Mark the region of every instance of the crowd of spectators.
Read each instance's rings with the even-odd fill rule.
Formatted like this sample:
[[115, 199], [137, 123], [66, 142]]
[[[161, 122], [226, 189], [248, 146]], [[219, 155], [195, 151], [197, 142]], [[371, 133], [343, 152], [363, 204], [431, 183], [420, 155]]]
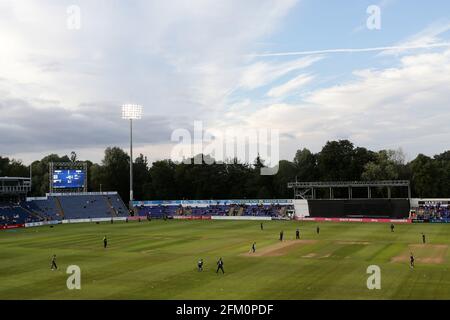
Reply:
[[427, 221], [450, 220], [450, 203], [434, 202], [426, 202], [419, 204], [418, 208], [413, 208], [411, 216], [413, 219]]
[[267, 216], [272, 217], [287, 216], [289, 212], [293, 212], [294, 208], [293, 205], [284, 205], [273, 203], [275, 204], [212, 204], [200, 206], [165, 205], [145, 206], [142, 205], [138, 207], [138, 214], [141, 216], [151, 216], [155, 218], [167, 216], [177, 216], [175, 215], [184, 216]]

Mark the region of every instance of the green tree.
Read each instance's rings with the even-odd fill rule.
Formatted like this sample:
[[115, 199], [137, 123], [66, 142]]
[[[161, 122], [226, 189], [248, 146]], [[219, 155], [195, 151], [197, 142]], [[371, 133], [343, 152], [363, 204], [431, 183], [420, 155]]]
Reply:
[[[308, 149], [305, 148], [297, 151], [294, 160], [294, 164], [297, 168], [295, 175], [299, 181], [303, 181], [307, 182], [316, 180], [318, 172], [317, 165], [317, 157]], [[292, 179], [293, 175], [291, 178]]]
[[450, 150], [443, 153], [435, 156], [434, 160], [438, 168], [439, 174], [438, 181], [438, 192], [437, 196], [442, 198], [450, 196]]
[[[270, 198], [274, 197], [275, 198], [291, 198], [293, 195], [293, 191], [287, 188], [287, 184], [293, 181], [293, 177], [297, 175], [298, 168], [296, 164], [285, 160], [280, 160], [278, 167], [278, 173], [273, 177], [274, 189], [274, 194], [267, 196]], [[308, 181], [307, 179], [303, 181]]]
[[354, 146], [349, 140], [340, 140], [338, 141], [328, 141], [317, 156], [317, 160], [320, 177], [321, 180], [330, 181], [351, 180], [354, 175], [352, 171], [352, 163], [354, 152]]
[[146, 195], [146, 190], [148, 190], [148, 184], [150, 180], [148, 161], [147, 157], [142, 154], [140, 154], [135, 160], [133, 167], [133, 173], [134, 195], [135, 199], [142, 199], [147, 198], [151, 194]]
[[440, 194], [439, 187], [439, 179], [440, 171], [436, 162], [431, 158], [420, 153], [410, 164], [412, 171], [412, 182], [413, 190], [415, 195], [422, 198], [427, 197], [436, 197]]
[[102, 161], [103, 169], [102, 176], [104, 180], [104, 184], [101, 188], [105, 191], [117, 191], [123, 199], [126, 204], [129, 200], [129, 163], [130, 159], [128, 154], [118, 147], [108, 147], [105, 151], [104, 158]]
[[32, 192], [31, 192], [33, 196], [40, 196], [44, 195], [49, 192], [49, 178], [50, 180], [49, 171], [49, 166], [51, 162], [70, 162], [69, 156], [65, 155], [61, 157], [56, 154], [50, 154], [40, 160], [32, 162]]
[[29, 167], [25, 166], [20, 160], [11, 159], [7, 158], [2, 158], [0, 155], [0, 176], [17, 177], [28, 177], [29, 175]]
[[404, 164], [404, 158], [400, 152], [393, 150], [381, 150], [375, 155], [375, 159], [369, 162], [364, 166], [364, 170], [362, 174], [362, 180], [395, 180], [400, 178], [401, 168]]
[[176, 199], [177, 191], [175, 180], [175, 170], [176, 166], [171, 160], [155, 161], [149, 171], [152, 183], [155, 198], [165, 200], [172, 200]]

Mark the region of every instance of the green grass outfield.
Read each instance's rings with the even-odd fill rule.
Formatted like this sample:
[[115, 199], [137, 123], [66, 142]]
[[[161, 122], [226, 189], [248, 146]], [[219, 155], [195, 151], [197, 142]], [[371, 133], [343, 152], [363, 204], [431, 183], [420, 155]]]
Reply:
[[[288, 221], [264, 221], [264, 231], [260, 231], [260, 221], [159, 221], [143, 222], [59, 225], [6, 231], [0, 231], [0, 299], [450, 299], [450, 266], [449, 261], [450, 225], [426, 224], [397, 225], [394, 234], [389, 231], [389, 224], [333, 223], [320, 223], [321, 235], [316, 235], [316, 223]], [[81, 290], [68, 290], [66, 268], [70, 265], [78, 265], [81, 269]], [[368, 290], [366, 284], [369, 275], [365, 272], [369, 265], [378, 265], [381, 269], [381, 290]], [[224, 261], [225, 275], [215, 273], [216, 259], [221, 256]], [[278, 238], [280, 230], [284, 230], [289, 247], [279, 248]], [[416, 255], [416, 268], [410, 270], [408, 256], [411, 249]], [[49, 267], [52, 254], [56, 254], [59, 270], [52, 272]], [[301, 231], [303, 241], [291, 246], [297, 226]], [[205, 260], [205, 271], [196, 271], [196, 262], [200, 257]], [[253, 241], [257, 242], [257, 256], [248, 255]], [[421, 232], [426, 233], [428, 244], [421, 246]], [[109, 246], [105, 251], [102, 240], [105, 234], [109, 239]]]

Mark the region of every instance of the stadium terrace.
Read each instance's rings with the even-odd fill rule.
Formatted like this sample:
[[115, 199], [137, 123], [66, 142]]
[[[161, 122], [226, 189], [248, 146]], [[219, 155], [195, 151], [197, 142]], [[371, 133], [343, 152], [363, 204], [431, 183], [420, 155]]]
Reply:
[[[310, 192], [312, 196], [308, 197], [308, 189], [295, 189], [295, 199], [242, 199], [208, 200], [134, 201], [131, 208], [127, 207], [117, 192], [84, 192], [85, 185], [77, 185], [72, 188], [67, 188], [68, 181], [62, 183], [59, 170], [54, 176], [57, 181], [50, 187], [61, 192], [47, 193], [45, 197], [27, 197], [32, 182], [26, 178], [1, 177], [0, 225], [2, 229], [8, 229], [62, 223], [116, 221], [150, 219], [186, 219], [207, 220], [211, 219], [228, 220], [302, 220], [340, 219], [339, 221], [401, 222], [450, 222], [449, 209], [450, 199], [370, 198], [370, 185], [368, 193], [369, 199], [355, 199], [351, 197], [352, 192], [349, 187], [349, 196], [345, 198], [318, 199], [315, 195], [319, 187], [330, 188], [330, 195], [333, 195], [332, 187], [347, 187], [352, 185], [361, 186], [356, 183], [325, 183], [302, 185], [296, 185], [300, 188], [315, 186]], [[69, 175], [66, 179], [72, 183], [75, 179]], [[398, 186], [396, 182], [384, 183], [388, 185]], [[83, 181], [85, 176], [83, 172], [79, 174]]]

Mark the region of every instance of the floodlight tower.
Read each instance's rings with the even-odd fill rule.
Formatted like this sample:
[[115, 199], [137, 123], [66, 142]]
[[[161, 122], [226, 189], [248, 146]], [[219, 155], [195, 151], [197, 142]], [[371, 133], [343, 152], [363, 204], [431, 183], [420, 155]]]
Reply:
[[129, 208], [132, 209], [133, 205], [133, 124], [133, 120], [138, 120], [142, 118], [142, 112], [143, 108], [141, 105], [133, 104], [123, 104], [122, 107], [122, 119], [129, 120], [130, 122], [130, 195]]

